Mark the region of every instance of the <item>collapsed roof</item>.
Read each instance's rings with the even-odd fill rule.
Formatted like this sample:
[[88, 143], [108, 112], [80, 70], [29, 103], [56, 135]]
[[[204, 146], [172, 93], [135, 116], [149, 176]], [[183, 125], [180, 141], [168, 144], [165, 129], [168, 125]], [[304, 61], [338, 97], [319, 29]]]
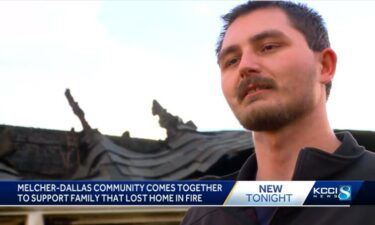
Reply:
[[[80, 119], [83, 128], [82, 132], [52, 130], [0, 125], [0, 179], [93, 179], [108, 180], [181, 179], [195, 178], [207, 174], [221, 175], [237, 170], [254, 148], [250, 132], [244, 131], [227, 131], [205, 132], [197, 131], [195, 124], [191, 121], [184, 123], [182, 119], [171, 114], [154, 99], [152, 110], [153, 115], [159, 116], [159, 125], [167, 130], [167, 138], [163, 140], [153, 140], [138, 138], [132, 138], [127, 131], [120, 137], [104, 135], [97, 130], [92, 128], [85, 119], [83, 111], [74, 100], [68, 89], [65, 95], [75, 115]], [[368, 131], [351, 131], [359, 143], [370, 149], [375, 149], [375, 133]]]

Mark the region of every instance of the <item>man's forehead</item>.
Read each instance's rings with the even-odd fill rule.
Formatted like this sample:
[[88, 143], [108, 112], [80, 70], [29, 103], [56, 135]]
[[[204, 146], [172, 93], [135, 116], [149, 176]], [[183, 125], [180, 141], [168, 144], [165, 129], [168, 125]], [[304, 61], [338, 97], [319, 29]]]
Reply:
[[241, 41], [240, 39], [245, 35], [247, 35], [246, 40], [251, 36], [256, 35], [263, 32], [267, 30], [279, 30], [287, 35], [290, 32], [298, 32], [292, 25], [292, 24], [284, 11], [278, 8], [274, 7], [269, 7], [271, 8], [258, 9], [247, 14], [241, 16], [236, 19], [229, 27], [224, 37], [223, 44], [223, 48], [236, 42]]

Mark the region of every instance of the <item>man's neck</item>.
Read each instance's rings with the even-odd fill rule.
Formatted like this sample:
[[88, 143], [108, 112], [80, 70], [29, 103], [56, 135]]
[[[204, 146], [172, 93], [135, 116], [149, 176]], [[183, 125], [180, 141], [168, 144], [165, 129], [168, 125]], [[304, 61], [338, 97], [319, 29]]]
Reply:
[[329, 153], [333, 153], [339, 146], [340, 142], [336, 137], [333, 131], [329, 125], [327, 117], [325, 112], [325, 108], [320, 110], [318, 109], [306, 116], [283, 128], [276, 131], [266, 132], [253, 132], [253, 136], [258, 167], [256, 178], [258, 180], [291, 180], [294, 172], [299, 152], [306, 147], [311, 147], [318, 148]]

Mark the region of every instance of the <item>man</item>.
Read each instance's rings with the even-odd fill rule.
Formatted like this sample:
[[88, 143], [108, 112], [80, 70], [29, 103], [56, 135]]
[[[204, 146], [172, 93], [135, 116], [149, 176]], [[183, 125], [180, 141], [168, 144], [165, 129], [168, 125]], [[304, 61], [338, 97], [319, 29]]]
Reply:
[[[221, 71], [222, 89], [225, 97], [235, 115], [245, 129], [252, 130], [255, 152], [237, 173], [218, 179], [251, 180], [370, 180], [375, 179], [375, 155], [358, 145], [350, 133], [335, 134], [329, 124], [326, 111], [326, 105], [336, 67], [336, 54], [330, 47], [327, 31], [321, 16], [307, 6], [290, 2], [255, 2], [251, 1], [235, 8], [224, 17], [225, 24], [217, 47], [218, 63]], [[375, 208], [371, 206], [354, 206], [349, 208], [330, 207], [322, 208], [292, 208], [288, 207], [272, 208], [191, 208], [181, 224], [259, 224], [263, 225], [340, 224], [375, 224]]]

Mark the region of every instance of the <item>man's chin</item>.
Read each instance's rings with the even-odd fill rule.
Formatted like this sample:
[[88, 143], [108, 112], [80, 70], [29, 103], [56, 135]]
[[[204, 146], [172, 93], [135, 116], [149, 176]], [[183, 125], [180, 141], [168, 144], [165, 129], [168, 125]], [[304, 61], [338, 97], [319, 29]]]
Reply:
[[285, 126], [293, 120], [294, 120], [296, 115], [287, 111], [283, 110], [282, 107], [273, 107], [262, 105], [261, 104], [265, 103], [258, 102], [254, 102], [253, 104], [249, 105], [243, 114], [238, 116], [237, 118], [243, 127], [248, 130], [260, 132], [261, 131], [274, 131], [279, 129]]
[[262, 91], [262, 93], [255, 95], [251, 95], [245, 96], [245, 98], [243, 99], [241, 104], [245, 106], [250, 106], [248, 105], [253, 104], [255, 103], [264, 101], [266, 96], [267, 90], [264, 94]]
[[263, 98], [259, 98], [255, 99], [251, 99], [251, 101], [241, 103], [241, 108], [242, 114], [241, 112], [243, 118], [253, 116], [259, 114], [261, 114], [265, 112], [269, 112], [271, 110], [275, 110], [275, 107], [270, 101]]
[[254, 103], [245, 110], [237, 117], [242, 126], [246, 129], [253, 131], [277, 131], [291, 123], [299, 118], [300, 118], [312, 111], [312, 104], [308, 105], [294, 103], [289, 105], [279, 105], [267, 106], [262, 104]]

